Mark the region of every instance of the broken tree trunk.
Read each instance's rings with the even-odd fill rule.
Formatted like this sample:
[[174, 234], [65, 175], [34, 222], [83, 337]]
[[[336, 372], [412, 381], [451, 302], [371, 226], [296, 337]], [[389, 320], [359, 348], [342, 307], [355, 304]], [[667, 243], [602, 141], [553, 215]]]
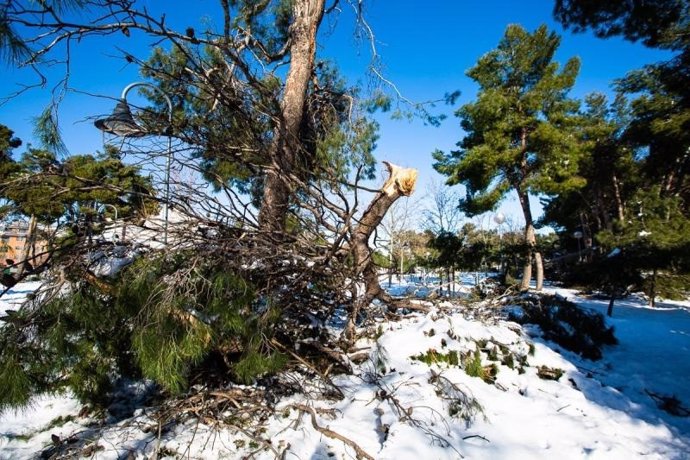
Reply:
[[405, 196], [410, 196], [414, 189], [418, 173], [415, 169], [400, 167], [384, 161], [389, 173], [388, 178], [371, 202], [359, 221], [352, 234], [350, 250], [355, 268], [355, 273], [364, 279], [364, 293], [356, 299], [344, 332], [345, 341], [351, 342], [355, 336], [355, 327], [357, 317], [362, 308], [367, 306], [375, 299], [391, 302], [391, 298], [380, 286], [377, 270], [372, 258], [373, 252], [368, 243], [373, 232], [380, 224], [391, 205], [399, 198]]

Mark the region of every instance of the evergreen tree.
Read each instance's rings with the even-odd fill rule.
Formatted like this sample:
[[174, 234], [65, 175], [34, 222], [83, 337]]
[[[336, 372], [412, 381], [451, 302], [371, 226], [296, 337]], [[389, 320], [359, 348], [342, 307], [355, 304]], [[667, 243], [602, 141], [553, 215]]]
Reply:
[[17, 169], [0, 185], [1, 195], [12, 203], [16, 214], [27, 216], [36, 215], [41, 223], [48, 225], [54, 225], [60, 220], [76, 223], [86, 217], [92, 218], [101, 212], [112, 213], [112, 210], [100, 210], [98, 206], [106, 204], [115, 206], [118, 210], [118, 217], [129, 219], [139, 213], [145, 215], [155, 210], [157, 206], [152, 195], [153, 190], [149, 179], [141, 176], [139, 167], [125, 164], [111, 148], [106, 154], [92, 155], [78, 155], [69, 157], [64, 160], [58, 160], [55, 155], [45, 150], [30, 148], [22, 157]]
[[627, 278], [624, 283], [644, 287], [653, 303], [657, 292], [671, 293], [681, 291], [687, 271], [687, 241], [685, 217], [690, 209], [690, 189], [688, 185], [690, 169], [690, 94], [687, 83], [690, 70], [690, 5], [684, 0], [590, 2], [583, 0], [556, 0], [555, 17], [567, 27], [579, 32], [591, 30], [599, 37], [621, 36], [630, 41], [640, 41], [647, 46], [673, 53], [673, 57], [629, 73], [617, 82], [617, 91], [633, 96], [626, 128], [619, 144], [628, 149], [617, 164], [603, 165], [616, 172], [622, 165], [628, 170], [620, 192], [628, 212], [618, 212], [616, 221], [596, 238], [610, 248], [616, 246], [622, 251], [610, 264], [608, 278]]
[[669, 291], [659, 286], [660, 274], [668, 288], [672, 288], [679, 283], [684, 284], [685, 278], [679, 274], [686, 271], [690, 265], [690, 219], [683, 210], [681, 200], [676, 197], [665, 197], [660, 193], [659, 186], [648, 190], [639, 190], [628, 203], [630, 210], [625, 222], [618, 222], [612, 231], [604, 231], [599, 234], [599, 241], [608, 248], [617, 248], [623, 253], [619, 258], [625, 261], [629, 269], [635, 270], [640, 278], [645, 278], [645, 286], [652, 307], [659, 292]]
[[578, 136], [583, 150], [579, 166], [578, 175], [586, 181], [586, 185], [577, 189], [565, 190], [560, 194], [543, 198], [544, 214], [541, 222], [558, 229], [565, 234], [570, 235], [579, 230], [588, 238], [605, 229], [611, 229], [614, 220], [623, 221], [625, 217], [625, 202], [639, 185], [638, 165], [635, 161], [636, 149], [625, 135], [629, 120], [629, 110], [627, 102], [623, 96], [619, 96], [611, 103], [601, 93], [593, 93], [585, 96], [585, 108], [580, 114]]
[[12, 158], [12, 151], [22, 145], [22, 141], [18, 138], [14, 137], [14, 133], [11, 129], [4, 125], [0, 124], [0, 155], [2, 155], [2, 162], [10, 161]]
[[[223, 64], [222, 57], [212, 50], [194, 45], [177, 44], [169, 52], [157, 47], [150, 58], [142, 64], [141, 75], [150, 79], [173, 100], [174, 111], [173, 132], [177, 138], [194, 147], [193, 156], [201, 161], [200, 170], [217, 191], [235, 187], [243, 192], [252, 194], [255, 206], [261, 207], [265, 175], [263, 171], [271, 166], [270, 149], [271, 133], [276, 127], [276, 117], [270, 114], [279, 110], [274, 95], [280, 91], [280, 81], [273, 75], [267, 75], [260, 83], [262, 90], [236, 82], [221, 88], [220, 80], [229, 77], [218, 70]], [[367, 111], [358, 103], [359, 93], [357, 88], [348, 86], [335, 67], [323, 60], [315, 64], [314, 75], [309, 84], [305, 112], [305, 121], [300, 129], [301, 154], [300, 163], [294, 166], [294, 173], [306, 183], [317, 181], [329, 181], [333, 187], [340, 181], [345, 181], [352, 170], [360, 170], [362, 177], [372, 179], [374, 171], [374, 159], [372, 154], [377, 136], [378, 124], [367, 117]], [[144, 112], [143, 123], [149, 131], [158, 132], [165, 130], [167, 105], [158, 92], [143, 87], [142, 91], [154, 104], [153, 109]], [[185, 70], [198, 65], [210, 69], [207, 75], [196, 75]]]
[[588, 0], [555, 0], [554, 16], [567, 28], [571, 28], [576, 32], [582, 32], [591, 28], [597, 36], [604, 38], [615, 36], [621, 36], [632, 41], [642, 41], [646, 46], [653, 47], [676, 49], [682, 46], [682, 42], [688, 40], [687, 33], [688, 4], [686, 0], [659, 0], [630, 2], [626, 0], [611, 0], [604, 2]]
[[690, 73], [690, 6], [686, 0], [669, 0], [630, 2], [619, 0], [608, 2], [594, 2], [582, 0], [557, 0], [555, 10], [556, 19], [577, 32], [592, 29], [600, 37], [621, 36], [632, 41], [641, 41], [647, 46], [672, 52], [674, 57], [629, 73], [617, 83], [619, 91], [635, 95], [632, 105], [632, 118], [627, 135], [643, 153], [642, 171], [652, 184], [660, 186], [662, 194], [682, 196], [685, 208], [689, 207], [688, 176], [690, 169], [690, 158], [687, 153], [690, 146], [690, 95], [687, 84]]
[[438, 151], [434, 153], [435, 167], [439, 172], [449, 177], [448, 184], [465, 184], [467, 194], [460, 207], [470, 216], [494, 209], [510, 189], [516, 192], [525, 218], [525, 239], [528, 246], [527, 259], [524, 267], [521, 288], [526, 290], [530, 283], [533, 256], [537, 267], [537, 289], [542, 289], [543, 269], [541, 255], [537, 249], [534, 223], [529, 198], [530, 193], [558, 194], [584, 184], [577, 174], [580, 151], [574, 135], [577, 122], [575, 113], [579, 104], [566, 96], [579, 72], [579, 61], [573, 57], [560, 71], [557, 63], [552, 61], [561, 39], [543, 25], [531, 34], [518, 25], [510, 25], [496, 49], [484, 55], [467, 74], [480, 85], [477, 100], [462, 107], [456, 114], [461, 120], [461, 126], [467, 134], [459, 144], [460, 149], [449, 154]]
[[[11, 129], [4, 125], [0, 124], [0, 183], [5, 181], [20, 167], [13, 158], [13, 150], [21, 146], [22, 142], [19, 138], [14, 137], [14, 133]], [[3, 203], [3, 205], [0, 209], [0, 217], [4, 218], [13, 210], [7, 203]]]
[[[30, 151], [14, 186], [9, 182], [3, 192], [22, 213], [33, 213], [45, 221], [76, 224], [62, 234], [60, 259], [43, 293], [22, 308], [0, 333], [7, 368], [0, 368], [0, 384], [10, 386], [14, 397], [0, 400], [0, 407], [26, 401], [30, 393], [70, 386], [84, 399], [101, 399], [115, 377], [145, 374], [171, 393], [187, 390], [197, 376], [249, 382], [281, 367], [286, 349], [294, 356], [307, 355], [304, 337], [329, 339], [325, 326], [337, 308], [350, 307], [347, 332], [354, 331], [359, 311], [383, 296], [367, 242], [392, 203], [413, 191], [417, 172], [388, 164], [389, 179], [372, 204], [362, 213], [355, 194], [359, 180], [372, 175], [377, 126], [367, 114], [389, 104], [386, 97], [360, 103], [357, 90], [348, 86], [332, 66], [317, 59], [316, 37], [323, 19], [338, 3], [327, 9], [324, 0], [219, 1], [219, 28], [204, 20], [202, 30], [176, 30], [135, 1], [115, 0], [85, 5], [80, 2], [41, 2], [30, 12], [12, 0], [0, 13], [0, 26], [11, 26], [0, 31], [0, 46], [7, 46], [7, 37], [34, 44], [27, 59], [40, 68], [42, 58], [68, 62], [79, 53], [60, 56], [62, 43], [76, 48], [91, 38], [114, 34], [151, 39], [161, 45], [149, 59], [125, 53], [124, 60], [140, 65], [142, 75], [160, 91], [141, 90], [153, 106], [134, 113], [142, 134], [165, 134], [179, 147], [170, 158], [194, 179], [176, 181], [168, 204], [186, 218], [161, 250], [137, 249], [137, 263], [113, 276], [97, 276], [93, 269], [95, 256], [108, 253], [110, 243], [89, 244], [85, 236], [97, 230], [91, 210], [94, 205], [135, 206], [126, 193], [125, 156], [142, 154], [122, 149], [122, 158], [69, 157], [61, 162], [56, 154], [61, 147], [55, 107], [48, 108], [39, 118], [41, 139], [48, 151]], [[163, 93], [172, 98], [172, 127], [168, 122]], [[146, 150], [147, 163], [156, 166], [155, 152]], [[63, 366], [62, 379], [56, 379], [56, 366]], [[60, 7], [73, 3], [79, 14]], [[321, 353], [320, 359], [336, 360]], [[51, 27], [42, 20], [51, 17]]]

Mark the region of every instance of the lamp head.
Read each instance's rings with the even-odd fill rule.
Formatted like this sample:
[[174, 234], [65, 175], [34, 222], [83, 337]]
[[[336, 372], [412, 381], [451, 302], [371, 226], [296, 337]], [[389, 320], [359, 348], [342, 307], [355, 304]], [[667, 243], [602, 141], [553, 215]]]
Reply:
[[120, 99], [117, 104], [112, 114], [106, 118], [97, 120], [93, 123], [98, 129], [106, 133], [112, 134], [123, 137], [142, 137], [148, 133], [139, 125], [135, 121], [133, 117], [129, 106], [124, 99]]

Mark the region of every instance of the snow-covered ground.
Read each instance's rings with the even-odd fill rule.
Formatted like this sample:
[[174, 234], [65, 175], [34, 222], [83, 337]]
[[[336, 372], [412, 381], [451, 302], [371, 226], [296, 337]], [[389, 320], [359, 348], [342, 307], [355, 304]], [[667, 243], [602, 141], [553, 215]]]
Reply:
[[[690, 406], [690, 313], [687, 304], [664, 303], [652, 311], [640, 299], [618, 301], [611, 323], [621, 344], [604, 349], [604, 359], [592, 363], [540, 339], [536, 330], [498, 319], [487, 323], [469, 319], [446, 303], [428, 313], [413, 314], [400, 321], [380, 323], [374, 336], [357, 344], [369, 352], [369, 359], [356, 366], [354, 375], [335, 378], [346, 397], [338, 401], [312, 400], [296, 396], [276, 402], [276, 414], [267, 420], [262, 438], [271, 444], [259, 444], [233, 429], [214, 429], [195, 420], [163, 431], [159, 439], [150, 408], [140, 408], [123, 421], [113, 418], [102, 428], [95, 429], [93, 419], [78, 416], [80, 405], [67, 395], [39, 398], [28, 411], [0, 416], [0, 458], [33, 458], [52, 445], [51, 434], [63, 440], [76, 433], [88, 449], [74, 450], [91, 459], [148, 458], [159, 448], [162, 458], [237, 459], [241, 458], [346, 459], [358, 457], [353, 447], [334, 437], [333, 432], [359, 445], [361, 458], [390, 459], [583, 459], [690, 459], [690, 418], [672, 416], [659, 409], [648, 393], [677, 397], [685, 408]], [[459, 355], [472, 354], [479, 344], [486, 350], [494, 348], [528, 361], [523, 373], [499, 363], [495, 384], [467, 375], [461, 367], [444, 363], [427, 364], [411, 357], [457, 351]], [[571, 290], [553, 290], [585, 307], [604, 311], [607, 302], [580, 298]], [[558, 381], [544, 380], [537, 375], [540, 365], [565, 371]], [[10, 296], [0, 300], [0, 311], [12, 297], [14, 301], [35, 287], [18, 285]], [[298, 408], [302, 405], [314, 408], [316, 425], [332, 431], [325, 433], [315, 430], [309, 415]], [[482, 364], [489, 365], [489, 353], [482, 353]], [[482, 408], [472, 411], [473, 400]]]

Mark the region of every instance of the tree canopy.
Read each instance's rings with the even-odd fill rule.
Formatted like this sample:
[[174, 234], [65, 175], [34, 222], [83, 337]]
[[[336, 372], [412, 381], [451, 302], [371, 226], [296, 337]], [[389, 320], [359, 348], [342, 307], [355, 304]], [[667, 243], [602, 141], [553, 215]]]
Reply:
[[[494, 209], [511, 189], [517, 193], [527, 225], [526, 237], [530, 246], [535, 244], [532, 214], [528, 197], [530, 193], [556, 194], [582, 185], [583, 181], [577, 174], [580, 152], [574, 133], [578, 103], [567, 95], [574, 83], [579, 69], [579, 61], [573, 57], [562, 68], [552, 59], [561, 39], [543, 25], [531, 34], [518, 25], [511, 25], [507, 29], [497, 48], [484, 55], [467, 73], [480, 87], [476, 101], [463, 106], [456, 113], [466, 134], [458, 144], [460, 149], [447, 154], [438, 151], [433, 154], [437, 171], [449, 177], [448, 184], [463, 184], [468, 192], [459, 205], [469, 216]], [[523, 288], [529, 283], [529, 271], [525, 270]]]

